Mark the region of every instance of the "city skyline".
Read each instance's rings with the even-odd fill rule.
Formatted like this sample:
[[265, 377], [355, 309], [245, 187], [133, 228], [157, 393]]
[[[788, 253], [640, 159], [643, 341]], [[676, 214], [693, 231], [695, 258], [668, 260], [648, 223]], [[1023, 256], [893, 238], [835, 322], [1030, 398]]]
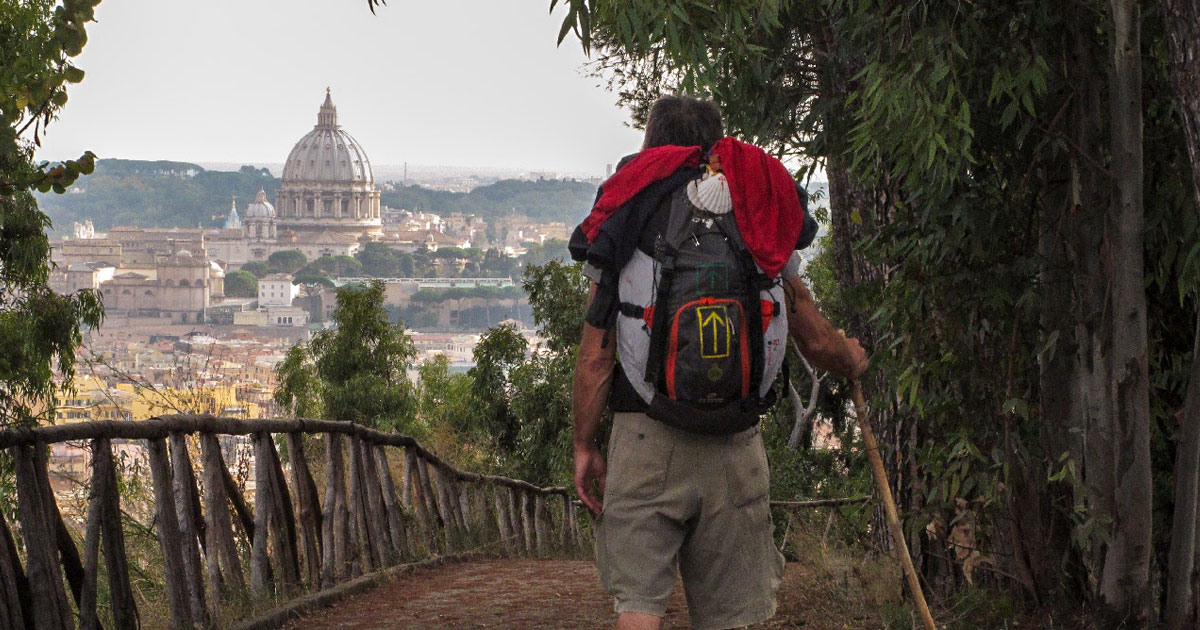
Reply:
[[285, 11], [259, 3], [213, 2], [203, 8], [139, 0], [101, 4], [79, 65], [87, 74], [83, 82], [70, 88], [70, 101], [43, 139], [38, 157], [51, 160], [71, 158], [88, 149], [102, 157], [215, 163], [277, 163], [311, 121], [311, 113], [330, 86], [340, 106], [342, 126], [362, 140], [377, 164], [540, 170], [576, 175], [600, 175], [609, 164], [639, 147], [640, 133], [627, 126], [628, 113], [615, 105], [616, 97], [584, 72], [585, 56], [571, 38], [554, 47], [561, 16], [547, 14], [548, 3], [536, 2], [499, 5], [479, 0], [449, 4], [394, 2], [372, 15], [361, 2], [318, 0], [289, 4]]

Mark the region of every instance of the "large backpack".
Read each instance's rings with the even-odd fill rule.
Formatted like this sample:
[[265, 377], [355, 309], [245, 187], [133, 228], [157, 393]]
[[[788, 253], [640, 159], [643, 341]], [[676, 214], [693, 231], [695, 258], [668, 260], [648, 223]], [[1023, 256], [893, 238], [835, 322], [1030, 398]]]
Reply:
[[653, 239], [653, 252], [635, 251], [621, 271], [618, 284], [619, 310], [616, 327], [619, 360], [626, 379], [646, 405], [646, 414], [669, 425], [697, 433], [723, 435], [753, 427], [775, 398], [772, 386], [785, 357], [787, 326], [782, 307], [785, 295], [780, 283], [767, 278], [745, 247], [732, 212], [714, 215], [692, 204], [683, 185], [668, 196], [669, 213], [664, 228]]

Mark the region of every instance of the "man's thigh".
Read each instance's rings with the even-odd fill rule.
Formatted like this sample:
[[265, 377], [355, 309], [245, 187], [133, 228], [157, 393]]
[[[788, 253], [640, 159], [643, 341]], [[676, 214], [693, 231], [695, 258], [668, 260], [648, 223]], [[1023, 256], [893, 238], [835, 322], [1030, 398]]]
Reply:
[[782, 576], [784, 561], [774, 543], [769, 507], [769, 476], [766, 456], [758, 429], [733, 437], [729, 446], [711, 454], [717, 462], [716, 473], [701, 488], [703, 508], [681, 550], [680, 566], [693, 627], [699, 629], [735, 628], [762, 621], [773, 616], [776, 605], [775, 594]]
[[602, 582], [615, 599], [617, 612], [637, 612], [662, 616], [677, 579], [678, 554], [687, 532], [679, 512], [686, 497], [669, 473], [678, 446], [665, 426], [641, 414], [617, 414], [609, 444], [609, 462], [603, 508], [596, 530], [596, 558]]

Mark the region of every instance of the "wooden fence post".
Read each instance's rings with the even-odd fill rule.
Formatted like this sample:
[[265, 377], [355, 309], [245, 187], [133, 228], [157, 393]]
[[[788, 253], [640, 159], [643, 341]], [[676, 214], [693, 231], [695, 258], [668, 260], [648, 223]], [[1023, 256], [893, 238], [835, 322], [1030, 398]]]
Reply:
[[525, 490], [520, 490], [520, 515], [522, 522], [522, 528], [524, 536], [525, 550], [527, 555], [532, 556], [536, 554], [535, 539], [535, 531], [532, 512], [534, 506], [534, 502], [530, 500], [530, 493]]
[[570, 498], [567, 494], [560, 495], [562, 506], [562, 511], [559, 535], [559, 546], [563, 554], [569, 553], [570, 545], [569, 546], [570, 532], [570, 508], [571, 510]]
[[179, 550], [183, 547], [174, 499], [171, 467], [164, 438], [147, 439], [147, 449], [154, 491], [156, 520], [163, 557], [164, 578], [173, 628], [185, 629], [194, 627], [186, 573]]
[[[84, 578], [78, 610], [80, 630], [98, 630], [100, 626], [97, 611], [97, 576], [99, 568], [99, 549], [101, 520], [104, 508], [103, 502], [105, 494], [103, 486], [106, 480], [93, 472], [88, 495], [88, 505], [83, 550]], [[104, 438], [92, 440], [92, 452], [100, 450], [99, 444]]]
[[140, 627], [140, 621], [130, 581], [121, 520], [120, 502], [116, 472], [109, 439], [104, 439], [93, 442], [93, 467], [92, 472], [93, 484], [102, 485], [102, 497], [101, 534], [104, 558], [108, 579], [109, 600], [115, 628], [119, 630], [134, 630]]
[[508, 500], [504, 495], [505, 491], [504, 487], [499, 485], [492, 485], [492, 497], [494, 505], [499, 541], [503, 550], [509, 554], [514, 553], [515, 549], [513, 542], [513, 533], [507, 515]]
[[26, 575], [29, 582], [32, 599], [27, 622], [32, 621], [34, 627], [67, 630], [73, 627], [70, 608], [63, 585], [63, 578], [56, 552], [55, 530], [49, 521], [44, 495], [39, 487], [34, 452], [45, 447], [39, 443], [14, 447], [11, 452], [15, 460], [18, 498], [18, 514], [26, 549]]
[[[445, 553], [452, 554], [457, 550], [457, 524], [453, 515], [447, 491], [448, 483], [439, 466], [433, 466], [433, 473], [429, 475], [436, 488], [434, 496], [438, 513], [441, 519], [444, 538], [444, 547]], [[423, 468], [428, 466], [422, 462]]]
[[63, 573], [70, 588], [73, 601], [78, 606], [81, 600], [84, 577], [84, 569], [78, 550], [61, 514], [49, 480], [47, 451], [44, 447], [33, 451], [37, 484], [43, 495], [43, 505], [47, 512], [47, 521], [52, 529]]
[[360, 451], [361, 479], [365, 494], [367, 523], [373, 542], [376, 565], [382, 568], [392, 564], [396, 557], [390, 550], [390, 531], [387, 513], [385, 509], [379, 475], [372, 445], [365, 440], [358, 440], [358, 447]]
[[172, 482], [176, 516], [178, 520], [181, 546], [175, 549], [181, 556], [193, 621], [199, 626], [209, 626], [204, 589], [204, 580], [201, 568], [198, 541], [200, 535], [195, 526], [196, 520], [201, 516], [193, 510], [192, 495], [196, 489], [186, 442], [186, 435], [177, 432], [170, 435], [170, 457], [173, 469]]
[[455, 484], [458, 488], [457, 494], [460, 513], [462, 515], [465, 533], [469, 535], [473, 534], [476, 528], [473, 520], [471, 500], [472, 485], [468, 482], [463, 484]]
[[345, 494], [345, 475], [340, 434], [330, 433], [326, 435], [327, 481], [325, 496], [323, 523], [325, 545], [323, 552], [322, 584], [327, 587], [348, 576], [348, 543], [347, 538], [348, 518]]
[[0, 514], [0, 627], [19, 629], [26, 627], [25, 616], [30, 605], [30, 597], [29, 588], [11, 532], [2, 514]]
[[549, 533], [547, 529], [545, 497], [540, 493], [536, 493], [533, 502], [533, 516], [536, 545], [536, 549], [538, 556], [543, 557], [548, 555], [548, 543]]
[[420, 499], [426, 507], [426, 513], [428, 517], [428, 529], [429, 553], [434, 554], [439, 553], [438, 540], [438, 530], [445, 527], [438, 509], [438, 503], [431, 484], [428, 466], [423, 458], [418, 456], [415, 458]]
[[514, 545], [519, 555], [525, 555], [526, 551], [524, 546], [526, 536], [524, 522], [521, 516], [521, 500], [517, 489], [508, 486], [506, 493], [508, 500], [508, 516], [511, 523], [514, 536]]
[[446, 505], [446, 510], [450, 516], [459, 544], [466, 544], [467, 532], [465, 517], [461, 509], [460, 494], [458, 488], [458, 484], [453, 471], [447, 470], [439, 467], [439, 486]]
[[421, 467], [414, 450], [410, 448], [405, 448], [406, 474], [406, 486], [411, 486], [410, 500], [415, 507], [415, 512], [426, 548], [429, 553], [435, 553], [436, 548], [433, 532], [434, 527], [433, 518], [426, 501], [424, 485], [422, 482]]
[[271, 499], [271, 474], [269, 458], [262, 446], [264, 439], [261, 434], [255, 434], [253, 438], [255, 455], [255, 475], [254, 522], [250, 561], [251, 565], [251, 590], [257, 596], [265, 595], [271, 582], [271, 563], [268, 551], [270, 530]]
[[[241, 525], [247, 541], [252, 541], [254, 537], [256, 519], [240, 489], [228, 468], [222, 461], [220, 471], [225, 492], [234, 508], [236, 514]], [[220, 452], [218, 447], [218, 455]]]
[[274, 441], [270, 433], [263, 433], [263, 443], [270, 466], [271, 498], [273, 536], [277, 539], [277, 547], [285, 591], [300, 585], [300, 574], [295, 514], [293, 509], [291, 496]]
[[354, 556], [357, 560], [355, 574], [367, 573], [374, 570], [374, 556], [372, 551], [369, 531], [367, 523], [368, 518], [364, 506], [361, 457], [361, 453], [356, 436], [350, 435], [348, 439], [349, 461], [349, 487], [348, 501], [350, 512], [351, 525], [350, 530], [353, 534], [352, 544], [354, 551]]
[[[230, 508], [230, 500], [225, 487], [222, 472], [225, 468], [218, 439], [215, 435], [202, 432], [199, 436], [201, 450], [205, 488], [206, 546], [206, 566], [208, 578], [210, 605], [215, 606], [221, 595], [221, 586], [226, 585], [230, 591], [240, 592], [245, 590], [245, 582], [234, 536]], [[222, 575], [221, 566], [225, 569]]]
[[320, 508], [317, 502], [315, 484], [308, 466], [304, 449], [304, 440], [301, 434], [293, 432], [285, 434], [291, 463], [290, 474], [298, 517], [298, 532], [304, 559], [304, 580], [311, 585], [319, 585], [321, 573], [321, 519]]
[[383, 446], [374, 446], [373, 449], [377, 471], [380, 480], [384, 506], [387, 512], [390, 538], [393, 552], [397, 559], [402, 558], [408, 554], [408, 545], [403, 512], [397, 503], [395, 486], [385, 451]]
[[412, 486], [412, 476], [414, 473], [413, 467], [412, 450], [408, 448], [400, 447], [404, 455], [402, 462], [402, 469], [401, 476], [402, 480], [401, 501], [403, 506], [409, 510], [413, 510], [413, 506], [411, 490]]

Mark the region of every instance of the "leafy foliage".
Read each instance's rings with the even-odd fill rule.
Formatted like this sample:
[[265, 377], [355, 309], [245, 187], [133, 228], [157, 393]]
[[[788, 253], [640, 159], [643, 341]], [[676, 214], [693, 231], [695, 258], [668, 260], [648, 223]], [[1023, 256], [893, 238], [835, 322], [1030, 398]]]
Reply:
[[282, 273], [291, 274], [295, 273], [307, 265], [307, 257], [299, 250], [292, 249], [290, 250], [280, 250], [272, 253], [268, 258], [267, 263], [272, 273]]
[[531, 266], [526, 269], [523, 284], [530, 301], [534, 317], [550, 350], [557, 353], [567, 352], [579, 344], [582, 333], [582, 324], [586, 312], [588, 281], [582, 273], [582, 263], [565, 264], [552, 260], [541, 266]]
[[361, 271], [365, 276], [382, 278], [393, 277], [412, 277], [414, 273], [414, 265], [412, 256], [394, 249], [383, 243], [377, 242], [367, 242], [354, 256], [359, 261]]
[[359, 276], [362, 271], [362, 265], [355, 257], [340, 255], [338, 256], [323, 256], [314, 260], [297, 272], [298, 275], [308, 272], [334, 277]]
[[86, 290], [67, 296], [54, 293], [48, 288], [50, 247], [45, 231], [52, 224], [36, 203], [32, 190], [61, 194], [81, 175], [93, 171], [95, 155], [88, 151], [80, 159], [56, 164], [31, 162], [40, 134], [67, 102], [67, 84], [80, 82], [85, 74], [70, 61], [81, 52], [86, 40], [85, 24], [93, 20], [95, 0], [80, 0], [62, 5], [48, 0], [0, 4], [0, 148], [0, 424], [32, 424], [41, 413], [52, 411], [57, 387], [53, 379], [55, 368], [67, 384], [74, 375], [75, 350], [81, 342], [81, 328], [98, 326], [104, 316], [99, 294]]
[[322, 388], [324, 384], [317, 373], [308, 344], [297, 344], [286, 351], [284, 358], [275, 368], [279, 378], [279, 382], [272, 399], [281, 407], [297, 417], [322, 417]]
[[254, 261], [252, 262], [247, 262], [241, 266], [241, 271], [246, 271], [251, 273], [260, 279], [271, 273], [271, 271], [268, 264], [264, 262]]
[[318, 410], [327, 419], [353, 422], [380, 429], [419, 432], [422, 428], [414, 420], [417, 401], [411, 384], [405, 376], [416, 355], [413, 343], [402, 327], [391, 324], [383, 307], [384, 289], [380, 282], [362, 286], [346, 286], [337, 293], [337, 305], [331, 316], [336, 328], [319, 331], [307, 346], [297, 346], [277, 368], [280, 386], [276, 393], [277, 403], [292, 409]]
[[234, 297], [249, 298], [257, 296], [258, 284], [258, 277], [249, 271], [241, 270], [228, 272], [225, 277], [224, 282], [225, 295], [229, 297]]
[[500, 452], [510, 453], [516, 450], [519, 425], [510, 408], [510, 398], [514, 395], [508, 380], [512, 370], [525, 360], [529, 345], [513, 325], [502, 325], [491, 328], [482, 335], [473, 352], [474, 365], [468, 373], [482, 409], [482, 420], [476, 430], [476, 436], [490, 443]]

